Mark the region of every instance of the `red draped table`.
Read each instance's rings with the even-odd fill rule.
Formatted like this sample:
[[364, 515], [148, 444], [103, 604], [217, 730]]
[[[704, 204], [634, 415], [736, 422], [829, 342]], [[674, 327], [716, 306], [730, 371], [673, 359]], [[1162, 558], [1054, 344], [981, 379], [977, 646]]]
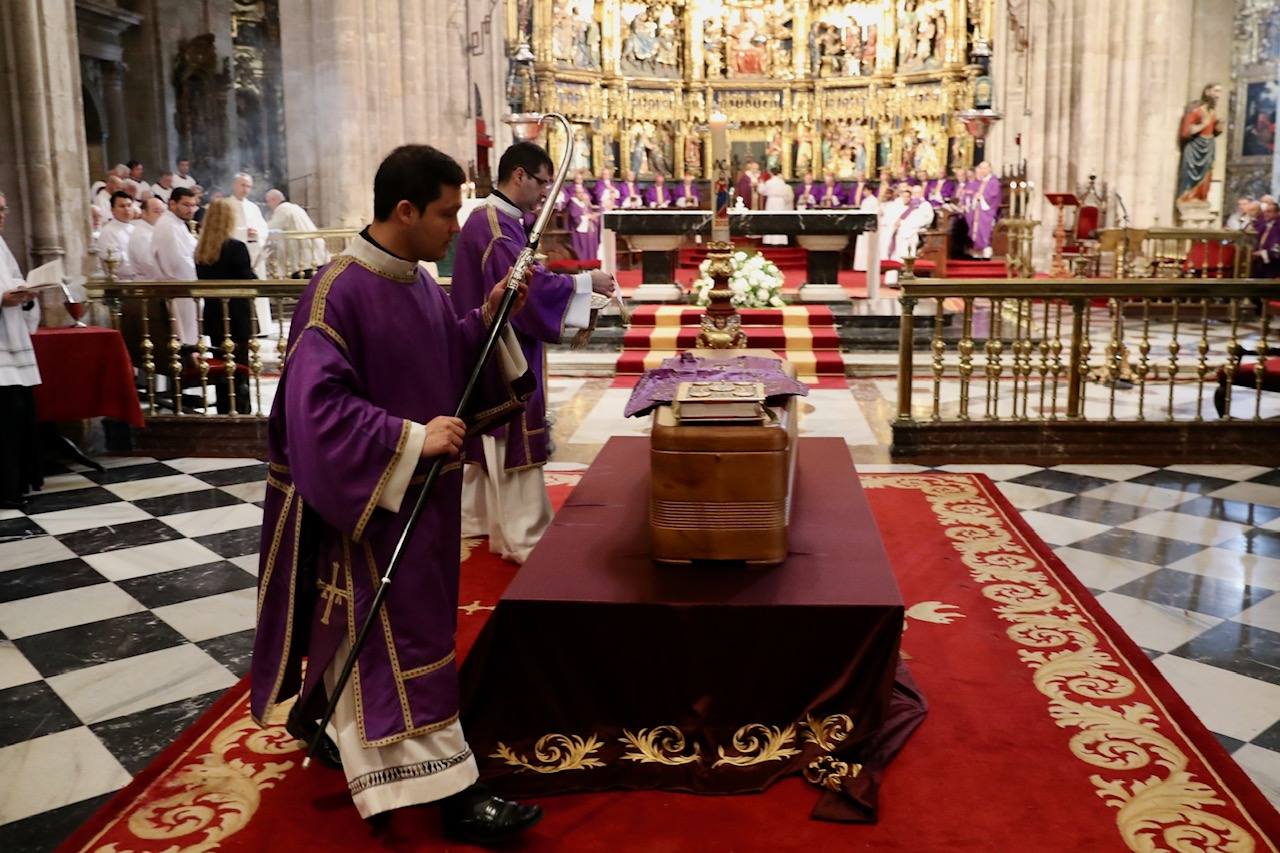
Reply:
[[923, 717], [925, 705], [898, 659], [905, 610], [877, 528], [843, 440], [813, 438], [800, 440], [786, 563], [771, 570], [729, 566], [667, 567], [650, 560], [648, 530], [649, 440], [618, 437], [608, 442], [496, 606], [461, 671], [463, 726], [487, 782], [515, 797], [596, 790], [653, 788], [715, 794], [759, 792], [784, 776], [800, 774], [823, 792], [814, 815], [837, 820], [873, 820], [879, 774]]
[[135, 388], [132, 367], [122, 336], [116, 330], [102, 327], [75, 327], [71, 328], [41, 328], [31, 336], [42, 383], [33, 390], [38, 418], [42, 422], [74, 421], [97, 417], [109, 417], [139, 428], [144, 426], [143, 415]]

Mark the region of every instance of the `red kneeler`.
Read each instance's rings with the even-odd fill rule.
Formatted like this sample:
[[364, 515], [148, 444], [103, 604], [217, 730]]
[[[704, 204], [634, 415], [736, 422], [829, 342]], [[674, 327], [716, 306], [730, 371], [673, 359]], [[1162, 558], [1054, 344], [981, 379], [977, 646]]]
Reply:
[[[1232, 376], [1230, 384], [1252, 391], [1256, 389], [1256, 378], [1257, 362], [1240, 363]], [[1280, 391], [1280, 356], [1267, 358], [1263, 364], [1262, 390], [1267, 391]], [[1218, 387], [1214, 394], [1214, 405], [1220, 418], [1225, 416], [1225, 401], [1227, 384], [1227, 375], [1225, 367], [1220, 367], [1217, 372]], [[1269, 353], [1277, 352], [1271, 349]]]

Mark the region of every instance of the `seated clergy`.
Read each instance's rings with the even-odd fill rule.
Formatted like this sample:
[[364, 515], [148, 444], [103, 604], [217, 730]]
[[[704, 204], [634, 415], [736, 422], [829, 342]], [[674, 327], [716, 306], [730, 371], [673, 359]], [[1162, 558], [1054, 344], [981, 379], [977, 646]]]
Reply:
[[679, 208], [697, 208], [701, 206], [700, 196], [694, 183], [694, 176], [686, 170], [684, 174], [682, 183], [672, 194], [675, 201], [675, 206]]
[[658, 209], [664, 209], [670, 207], [673, 201], [672, 193], [665, 186], [665, 176], [661, 173], [657, 173], [654, 179], [654, 185], [646, 192], [646, 202], [648, 207]]

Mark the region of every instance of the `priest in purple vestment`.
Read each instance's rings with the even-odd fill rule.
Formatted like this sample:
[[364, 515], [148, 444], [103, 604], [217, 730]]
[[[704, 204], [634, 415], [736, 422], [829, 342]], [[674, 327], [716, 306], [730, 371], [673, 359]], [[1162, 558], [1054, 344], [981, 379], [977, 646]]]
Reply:
[[989, 162], [983, 161], [975, 169], [976, 183], [971, 202], [970, 233], [974, 255], [988, 259], [992, 257], [991, 241], [1001, 202], [1002, 192], [999, 178], [993, 175]]
[[620, 196], [619, 207], [633, 209], [644, 207], [645, 197], [644, 191], [639, 187], [635, 171], [626, 171], [625, 180], [620, 189]]
[[598, 217], [589, 194], [585, 187], [578, 186], [573, 197], [568, 203], [568, 222], [571, 238], [571, 247], [575, 257], [582, 261], [596, 260], [599, 252], [600, 234]]
[[814, 183], [814, 174], [810, 171], [804, 173], [801, 185], [795, 189], [794, 209], [802, 210], [812, 208], [817, 206], [818, 187]]
[[[341, 768], [360, 816], [439, 801], [448, 834], [484, 845], [518, 833], [540, 819], [540, 809], [496, 798], [479, 785], [477, 765], [460, 726], [455, 647], [459, 573], [460, 454], [467, 426], [453, 415], [502, 293], [495, 287], [472, 310], [456, 314], [446, 294], [418, 263], [443, 258], [456, 231], [465, 174], [454, 160], [427, 145], [397, 147], [381, 164], [374, 179], [374, 222], [310, 280], [293, 316], [281, 379], [267, 426], [269, 463], [260, 554], [258, 614], [251, 673], [251, 709], [255, 720], [276, 722], [296, 696], [285, 726], [296, 738], [318, 737], [321, 762]], [[317, 734], [319, 719], [369, 610], [380, 574], [386, 569], [422, 486], [428, 458], [453, 457], [434, 486], [417, 527], [406, 540], [403, 565], [386, 599], [379, 624], [359, 653], [358, 667], [340, 696], [329, 732]], [[517, 416], [533, 389], [533, 377], [509, 328], [468, 418], [474, 431]]]
[[698, 209], [701, 205], [700, 197], [695, 184], [694, 175], [686, 171], [683, 177], [682, 183], [672, 194], [675, 206], [682, 209]]
[[670, 207], [674, 201], [672, 193], [665, 185], [665, 176], [659, 173], [654, 176], [654, 184], [646, 193], [646, 204], [649, 208], [660, 209], [665, 209]]
[[863, 173], [857, 173], [853, 185], [845, 191], [845, 198], [848, 206], [856, 209], [860, 209], [865, 199], [874, 196], [875, 192], [873, 187], [866, 181]]
[[822, 208], [837, 208], [845, 206], [846, 200], [844, 192], [837, 182], [833, 172], [828, 171], [824, 175], [824, 185], [818, 190], [818, 206]]
[[620, 206], [621, 198], [621, 191], [619, 187], [613, 180], [611, 174], [607, 169], [602, 171], [593, 188], [593, 195], [596, 206], [602, 211], [612, 210]]
[[[572, 276], [554, 274], [539, 265], [532, 275], [528, 305], [512, 323], [524, 355], [538, 381], [522, 415], [503, 428], [469, 441], [463, 488], [463, 530], [465, 535], [488, 535], [491, 552], [522, 564], [550, 522], [552, 513], [541, 470], [548, 459], [548, 433], [545, 411], [544, 343], [560, 342], [566, 328], [589, 328], [591, 293], [612, 294], [615, 285], [611, 274], [596, 270]], [[520, 213], [536, 207], [552, 179], [553, 162], [544, 150], [532, 142], [519, 142], [509, 148], [500, 159], [496, 189], [472, 213], [464, 225], [456, 248], [451, 293], [454, 309], [461, 315], [481, 305], [486, 295], [511, 266], [527, 240]]]
[[1255, 224], [1258, 234], [1258, 243], [1254, 252], [1251, 275], [1256, 278], [1280, 278], [1280, 214], [1274, 201], [1264, 201], [1261, 205], [1261, 216]]
[[743, 205], [748, 209], [758, 209], [760, 205], [760, 190], [763, 182], [761, 178], [759, 162], [750, 160], [736, 181], [735, 198], [730, 200], [730, 207], [737, 206], [737, 200], [741, 199]]

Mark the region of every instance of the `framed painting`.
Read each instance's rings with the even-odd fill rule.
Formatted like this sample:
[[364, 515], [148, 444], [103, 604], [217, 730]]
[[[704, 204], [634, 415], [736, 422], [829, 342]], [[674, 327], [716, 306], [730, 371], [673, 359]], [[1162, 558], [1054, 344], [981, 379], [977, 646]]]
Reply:
[[1275, 154], [1277, 111], [1277, 100], [1280, 93], [1280, 82], [1274, 70], [1262, 75], [1251, 75], [1241, 80], [1238, 85], [1233, 126], [1233, 161], [1271, 162]]

